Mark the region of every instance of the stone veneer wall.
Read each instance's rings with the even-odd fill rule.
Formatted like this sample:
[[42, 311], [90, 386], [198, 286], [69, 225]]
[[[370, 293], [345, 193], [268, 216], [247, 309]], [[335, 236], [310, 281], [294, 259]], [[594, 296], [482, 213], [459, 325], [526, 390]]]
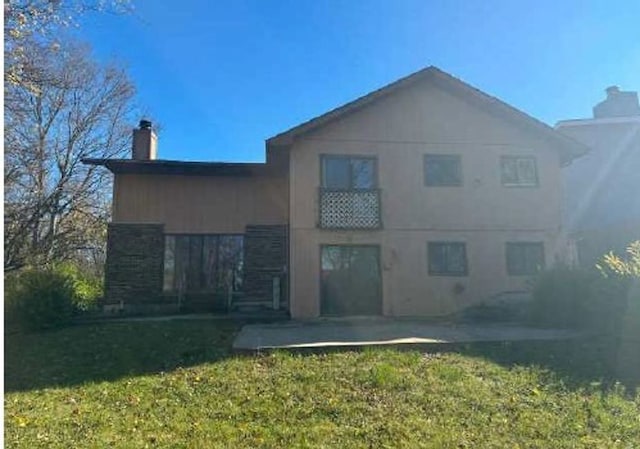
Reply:
[[281, 277], [281, 286], [280, 309], [286, 308], [287, 296], [286, 274], [287, 256], [287, 225], [251, 225], [246, 227], [244, 238], [244, 272], [243, 289], [244, 297], [236, 302], [240, 305], [244, 302], [259, 302], [272, 303], [272, 278]]
[[110, 223], [108, 227], [107, 252], [105, 271], [105, 293], [104, 306], [122, 304], [126, 307], [161, 302], [161, 297], [163, 281], [164, 235], [164, 224], [136, 224]]

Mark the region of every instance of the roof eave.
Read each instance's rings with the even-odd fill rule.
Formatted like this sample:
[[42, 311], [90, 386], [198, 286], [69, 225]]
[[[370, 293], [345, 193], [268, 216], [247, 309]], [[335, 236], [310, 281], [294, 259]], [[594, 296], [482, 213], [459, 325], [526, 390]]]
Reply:
[[206, 162], [162, 160], [105, 159], [85, 158], [81, 160], [86, 165], [103, 166], [115, 174], [161, 174], [184, 175], [223, 176], [250, 176], [264, 174], [268, 171], [267, 164], [263, 163]]

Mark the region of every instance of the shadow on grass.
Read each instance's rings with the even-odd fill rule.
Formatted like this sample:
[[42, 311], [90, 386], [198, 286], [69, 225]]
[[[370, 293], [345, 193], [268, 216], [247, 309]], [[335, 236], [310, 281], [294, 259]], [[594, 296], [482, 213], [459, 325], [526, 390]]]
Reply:
[[[75, 326], [59, 330], [32, 334], [5, 335], [5, 392], [80, 385], [88, 382], [112, 381], [125, 377], [166, 372], [182, 367], [187, 367], [219, 361], [232, 356], [231, 345], [243, 322], [222, 320], [175, 320], [167, 321], [105, 323]], [[637, 341], [623, 341], [610, 338], [599, 337], [552, 341], [540, 341], [443, 345], [406, 345], [397, 349], [427, 352], [455, 352], [469, 356], [483, 358], [505, 366], [539, 366], [561, 379], [568, 388], [592, 387], [598, 382], [605, 391], [620, 381], [631, 395], [640, 384], [640, 348]], [[303, 353], [352, 351], [352, 348], [295, 351]]]
[[[587, 388], [591, 390], [595, 387], [607, 391], [620, 385], [624, 386], [626, 393], [633, 397], [640, 386], [640, 345], [637, 341], [603, 336], [553, 340], [494, 342], [421, 344], [405, 344], [394, 346], [384, 346], [385, 350], [416, 351], [427, 353], [454, 353], [486, 360], [508, 368], [521, 367], [535, 367], [545, 370], [568, 389]], [[301, 354], [324, 353], [336, 353], [357, 350], [369, 350], [371, 347], [332, 347], [330, 348], [298, 348], [293, 351]]]
[[603, 390], [610, 389], [618, 383], [624, 386], [627, 394], [634, 396], [640, 385], [640, 336], [639, 303], [633, 303], [618, 323], [610, 326], [604, 325], [599, 335], [575, 339], [544, 342], [505, 343], [492, 346], [488, 345], [465, 348], [464, 353], [483, 357], [504, 365], [535, 365], [545, 368], [561, 377], [567, 386], [582, 386], [600, 383]]
[[637, 342], [611, 337], [600, 336], [596, 337], [551, 341], [530, 341], [474, 344], [457, 347], [455, 351], [464, 355], [480, 357], [510, 368], [516, 366], [536, 366], [546, 370], [561, 379], [568, 388], [592, 387], [599, 384], [604, 391], [609, 390], [617, 384], [622, 384], [629, 395], [634, 395], [640, 384], [640, 347]]
[[57, 330], [37, 333], [5, 335], [5, 392], [33, 390], [43, 388], [72, 386], [89, 382], [112, 381], [123, 377], [165, 372], [181, 367], [187, 367], [220, 360], [229, 356], [232, 342], [243, 323], [224, 320], [179, 320], [159, 321], [117, 322], [79, 325]]

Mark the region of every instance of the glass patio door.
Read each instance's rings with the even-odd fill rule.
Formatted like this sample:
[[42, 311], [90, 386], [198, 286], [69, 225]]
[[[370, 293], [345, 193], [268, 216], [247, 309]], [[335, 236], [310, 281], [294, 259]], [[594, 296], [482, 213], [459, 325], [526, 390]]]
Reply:
[[379, 247], [374, 245], [326, 245], [321, 247], [321, 315], [330, 316], [380, 315], [382, 311], [381, 282], [380, 274]]

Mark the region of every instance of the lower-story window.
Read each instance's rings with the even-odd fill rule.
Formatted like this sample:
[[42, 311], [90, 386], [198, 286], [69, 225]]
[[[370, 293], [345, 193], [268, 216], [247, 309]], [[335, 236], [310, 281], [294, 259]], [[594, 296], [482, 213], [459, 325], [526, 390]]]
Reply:
[[429, 274], [434, 275], [457, 276], [467, 276], [468, 270], [466, 252], [466, 246], [464, 242], [428, 242], [428, 264]]
[[164, 291], [227, 293], [241, 291], [242, 287], [243, 257], [243, 236], [227, 234], [195, 235], [176, 235], [165, 235], [164, 280]]
[[507, 270], [508, 274], [513, 276], [524, 275], [534, 275], [544, 269], [544, 247], [542, 242], [508, 242], [506, 245], [506, 254]]

